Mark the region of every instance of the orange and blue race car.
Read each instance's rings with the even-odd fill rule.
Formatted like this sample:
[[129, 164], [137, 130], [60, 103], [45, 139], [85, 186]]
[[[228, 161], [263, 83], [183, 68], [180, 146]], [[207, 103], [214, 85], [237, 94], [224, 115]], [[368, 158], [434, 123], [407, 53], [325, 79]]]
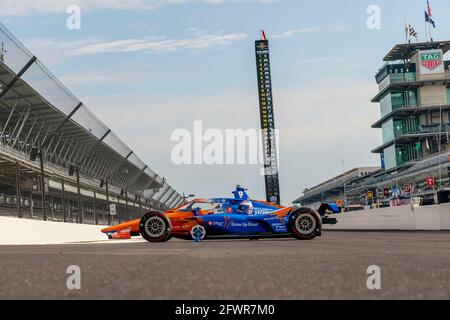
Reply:
[[111, 239], [128, 239], [132, 236], [140, 235], [149, 242], [165, 242], [173, 238], [198, 241], [212, 239], [248, 239], [271, 238], [294, 238], [300, 240], [310, 240], [322, 235], [322, 223], [336, 224], [337, 220], [328, 218], [323, 211], [321, 213], [309, 208], [285, 207], [263, 201], [251, 200], [244, 188], [237, 186], [233, 198], [196, 199], [165, 213], [149, 212], [140, 219], [111, 227], [101, 230]]

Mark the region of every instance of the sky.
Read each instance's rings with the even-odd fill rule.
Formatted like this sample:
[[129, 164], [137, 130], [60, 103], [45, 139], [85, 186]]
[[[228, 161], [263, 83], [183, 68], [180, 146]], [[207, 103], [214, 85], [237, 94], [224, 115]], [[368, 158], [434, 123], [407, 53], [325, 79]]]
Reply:
[[[176, 143], [170, 140], [172, 133], [179, 128], [193, 131], [195, 121], [201, 120], [205, 129], [259, 129], [259, 116], [254, 41], [259, 39], [259, 30], [264, 29], [270, 41], [275, 120], [280, 133], [280, 182], [282, 203], [288, 204], [300, 196], [304, 190], [354, 167], [380, 165], [379, 156], [369, 152], [381, 144], [381, 131], [369, 127], [380, 117], [378, 105], [369, 101], [378, 93], [374, 75], [381, 66], [384, 55], [397, 43], [405, 42], [404, 23], [411, 23], [423, 41], [425, 37], [424, 11], [426, 0], [342, 0], [338, 1], [268, 0], [3, 0], [0, 6], [0, 21], [49, 68], [52, 73], [127, 144], [133, 149], [140, 158], [181, 193], [193, 193], [198, 197], [229, 196], [237, 183], [246, 186], [253, 198], [265, 199], [264, 180], [258, 165], [175, 165], [171, 159], [171, 153]], [[449, 0], [432, 0], [433, 17], [438, 27], [433, 31], [435, 40], [450, 40], [450, 22], [446, 14], [450, 9]], [[78, 5], [81, 10], [81, 29], [67, 29], [66, 22], [70, 15], [66, 11], [70, 5]], [[373, 5], [380, 7], [380, 29], [369, 29], [366, 24], [370, 16], [366, 9]]]

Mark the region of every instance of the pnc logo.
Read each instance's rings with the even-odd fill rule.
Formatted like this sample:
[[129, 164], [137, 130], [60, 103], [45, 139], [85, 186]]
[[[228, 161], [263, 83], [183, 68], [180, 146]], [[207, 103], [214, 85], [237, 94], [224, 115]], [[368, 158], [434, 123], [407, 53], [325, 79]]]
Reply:
[[427, 69], [432, 70], [436, 69], [438, 67], [442, 64], [442, 55], [439, 51], [434, 53], [423, 53], [420, 55], [421, 65], [422, 66]]

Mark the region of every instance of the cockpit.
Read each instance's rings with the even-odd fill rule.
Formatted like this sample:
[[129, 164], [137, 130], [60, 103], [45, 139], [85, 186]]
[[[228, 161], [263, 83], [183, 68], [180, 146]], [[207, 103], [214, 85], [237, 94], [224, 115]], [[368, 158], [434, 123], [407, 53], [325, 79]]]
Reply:
[[182, 212], [187, 212], [198, 211], [204, 214], [214, 214], [224, 212], [222, 203], [204, 200], [195, 200], [191, 202], [186, 204], [178, 209], [177, 210], [177, 211]]

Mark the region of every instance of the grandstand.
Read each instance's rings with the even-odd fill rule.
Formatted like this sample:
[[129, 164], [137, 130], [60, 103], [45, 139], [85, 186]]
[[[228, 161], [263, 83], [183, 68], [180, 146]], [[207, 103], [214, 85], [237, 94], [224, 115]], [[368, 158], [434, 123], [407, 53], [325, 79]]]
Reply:
[[69, 222], [97, 224], [110, 224], [140, 217], [144, 212], [152, 210], [162, 211], [175, 207], [183, 202], [184, 198], [146, 164], [109, 128], [100, 121], [88, 108], [51, 74], [45, 66], [0, 23], [0, 41], [2, 45], [0, 56], [0, 214], [23, 217]]

